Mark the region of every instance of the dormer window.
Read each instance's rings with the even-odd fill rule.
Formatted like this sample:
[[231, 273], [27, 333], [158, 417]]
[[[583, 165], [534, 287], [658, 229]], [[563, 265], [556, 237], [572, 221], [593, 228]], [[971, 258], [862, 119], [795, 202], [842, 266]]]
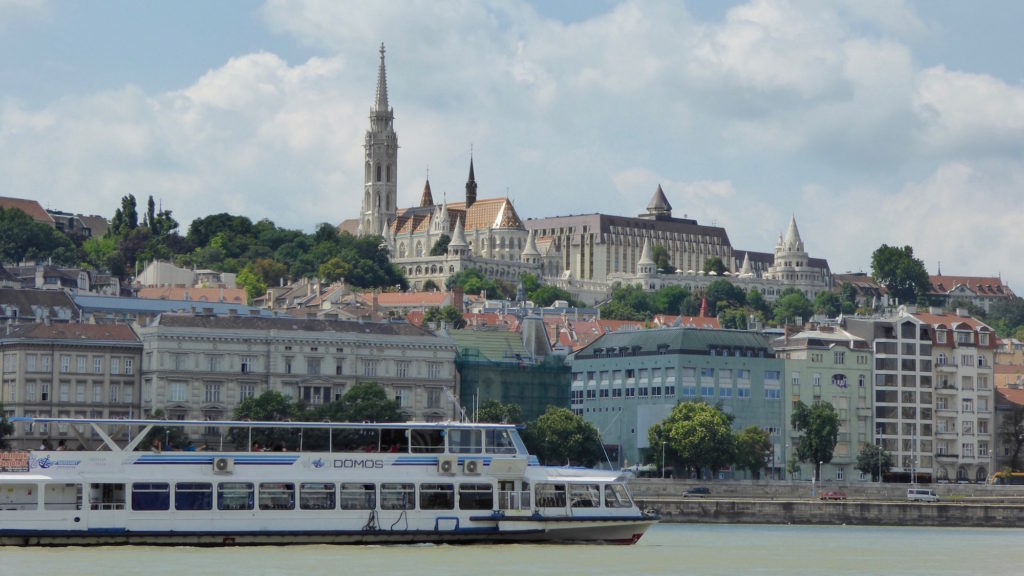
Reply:
[[942, 329], [938, 329], [936, 332], [936, 342], [940, 344], [946, 343], [946, 331]]

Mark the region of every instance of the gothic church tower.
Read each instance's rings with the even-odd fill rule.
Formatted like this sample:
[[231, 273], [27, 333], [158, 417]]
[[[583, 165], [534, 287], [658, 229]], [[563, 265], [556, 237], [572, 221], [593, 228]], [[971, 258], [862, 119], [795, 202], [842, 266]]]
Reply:
[[382, 42], [380, 49], [380, 60], [375, 102], [370, 113], [370, 126], [365, 135], [365, 160], [364, 193], [358, 231], [360, 235], [369, 235], [382, 234], [383, 229], [396, 217], [397, 203], [397, 153], [398, 149], [397, 136], [393, 127], [394, 114], [388, 103], [385, 63], [385, 49]]

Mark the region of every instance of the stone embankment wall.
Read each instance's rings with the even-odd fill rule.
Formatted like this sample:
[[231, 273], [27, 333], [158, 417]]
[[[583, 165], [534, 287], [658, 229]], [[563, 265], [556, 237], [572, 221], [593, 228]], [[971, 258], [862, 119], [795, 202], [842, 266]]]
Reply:
[[[1024, 487], [995, 487], [980, 485], [928, 485], [941, 497], [938, 503], [906, 502], [907, 485], [835, 484], [826, 483], [824, 490], [843, 490], [848, 499], [840, 501], [822, 501], [812, 496], [810, 482], [703, 482], [660, 480], [636, 480], [631, 483], [631, 490], [641, 508], [655, 510], [668, 522], [707, 523], [823, 524], [968, 527], [1024, 527]], [[711, 494], [703, 497], [683, 497], [686, 489], [697, 485], [709, 487]], [[821, 494], [819, 487], [815, 486], [815, 495]]]

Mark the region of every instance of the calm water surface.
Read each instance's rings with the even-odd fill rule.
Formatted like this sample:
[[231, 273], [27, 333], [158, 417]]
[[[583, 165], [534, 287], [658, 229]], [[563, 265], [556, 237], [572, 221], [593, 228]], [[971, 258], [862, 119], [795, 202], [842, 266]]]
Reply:
[[0, 548], [0, 576], [33, 575], [117, 576], [138, 574], [149, 576], [246, 575], [418, 575], [471, 576], [513, 574], [518, 576], [635, 575], [872, 575], [987, 575], [1024, 574], [1024, 529], [990, 529], [679, 525], [655, 525], [636, 546], [312, 546], [233, 548], [185, 548], [131, 547], [34, 549], [30, 548]]

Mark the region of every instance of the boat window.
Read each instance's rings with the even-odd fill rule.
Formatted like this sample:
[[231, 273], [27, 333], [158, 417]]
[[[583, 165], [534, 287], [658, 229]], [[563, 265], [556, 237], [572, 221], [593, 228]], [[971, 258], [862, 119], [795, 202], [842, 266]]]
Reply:
[[459, 454], [477, 454], [482, 452], [481, 435], [479, 430], [469, 429], [454, 429], [447, 432], [449, 452]]
[[304, 510], [329, 510], [335, 508], [335, 485], [332, 483], [302, 483], [300, 486], [300, 508]]
[[410, 429], [411, 437], [411, 451], [414, 453], [442, 453], [444, 450], [444, 434], [442, 430], [438, 429]]
[[491, 510], [494, 508], [493, 503], [493, 488], [490, 484], [482, 483], [464, 483], [459, 485], [459, 508], [463, 510]]
[[599, 508], [601, 496], [600, 486], [597, 484], [569, 484], [571, 508]]
[[95, 510], [123, 510], [125, 506], [125, 484], [102, 483], [100, 484], [90, 484], [90, 509]]
[[371, 510], [376, 508], [376, 488], [374, 483], [342, 483], [340, 487], [340, 507], [344, 510]]
[[382, 450], [386, 451], [388, 447], [381, 448], [381, 435], [379, 429], [359, 428], [361, 429], [336, 429], [332, 431], [332, 449], [336, 452], [340, 451], [345, 452], [377, 452]]
[[80, 510], [82, 507], [82, 485], [70, 483], [52, 483], [45, 485], [44, 506], [44, 510]]
[[169, 510], [170, 504], [170, 488], [168, 483], [134, 483], [132, 486], [131, 505], [133, 510], [139, 511], [156, 510]]
[[0, 484], [0, 510], [36, 510], [38, 507], [38, 492], [35, 484]]
[[415, 509], [416, 500], [414, 483], [381, 483], [380, 509], [385, 510], [403, 510]]
[[213, 500], [212, 487], [212, 483], [177, 483], [175, 486], [175, 510], [211, 510]]
[[252, 483], [240, 482], [224, 482], [218, 484], [217, 504], [218, 510], [252, 510], [254, 507], [254, 489]]
[[423, 510], [450, 510], [454, 509], [454, 485], [450, 484], [437, 484], [420, 484], [420, 508]]
[[605, 486], [605, 507], [610, 508], [630, 508], [632, 504], [627, 490], [625, 486], [621, 484], [610, 484]]
[[292, 510], [295, 506], [295, 489], [293, 483], [261, 483], [259, 493], [259, 508], [262, 510]]
[[566, 507], [566, 488], [564, 484], [538, 483], [535, 488], [536, 492], [536, 502], [538, 507]]
[[488, 453], [507, 454], [516, 454], [516, 449], [508, 430], [500, 429], [496, 430], [485, 430], [486, 448]]
[[380, 451], [384, 452], [401, 453], [408, 453], [408, 430], [404, 429], [382, 429], [381, 435]]

